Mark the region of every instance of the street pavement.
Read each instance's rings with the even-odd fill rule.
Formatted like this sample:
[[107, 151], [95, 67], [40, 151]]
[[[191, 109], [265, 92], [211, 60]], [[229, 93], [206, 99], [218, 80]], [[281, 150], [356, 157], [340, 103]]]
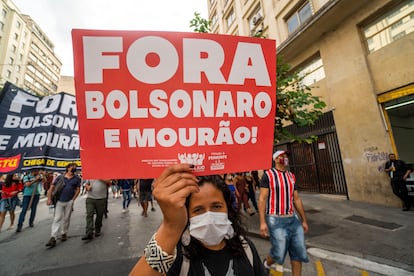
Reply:
[[[310, 229], [305, 237], [309, 255], [322, 259], [329, 260], [384, 275], [414, 275], [414, 210], [403, 212], [400, 208], [388, 207], [348, 200], [344, 197], [309, 193], [300, 193], [304, 206]], [[255, 215], [247, 218], [247, 225], [252, 236], [259, 236], [259, 217]]]
[[[104, 220], [103, 235], [89, 242], [81, 241], [85, 226], [85, 196], [81, 196], [75, 204], [69, 232], [69, 239], [63, 243], [59, 239], [55, 248], [47, 249], [45, 245], [49, 238], [52, 215], [43, 198], [40, 202], [34, 228], [27, 227], [28, 213], [22, 233], [16, 233], [12, 230], [6, 230], [10, 220], [7, 216], [0, 237], [1, 256], [0, 261], [0, 275], [116, 275], [127, 275], [141, 255], [146, 244], [163, 219], [159, 207], [155, 204], [156, 212], [150, 212], [148, 217], [142, 217], [137, 200], [133, 199], [128, 212], [122, 213], [122, 199], [109, 197], [109, 218]], [[304, 275], [322, 275], [319, 269], [315, 269], [314, 264], [324, 263], [326, 275], [414, 275], [414, 211], [403, 212], [398, 208], [394, 208], [346, 200], [341, 197], [316, 194], [301, 193], [311, 230], [306, 235], [306, 242], [311, 262], [303, 266]], [[262, 258], [266, 256], [270, 247], [269, 241], [260, 237], [258, 213], [252, 216], [243, 216], [249, 234]], [[285, 263], [285, 275], [290, 275], [288, 259]], [[366, 271], [370, 274], [357, 274], [353, 271]]]

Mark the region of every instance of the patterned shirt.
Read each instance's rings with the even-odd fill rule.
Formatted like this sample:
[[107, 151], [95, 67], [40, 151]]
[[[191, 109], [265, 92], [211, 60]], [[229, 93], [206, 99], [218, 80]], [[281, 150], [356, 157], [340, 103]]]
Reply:
[[269, 193], [266, 206], [266, 214], [271, 215], [292, 215], [294, 212], [293, 199], [294, 191], [296, 188], [296, 179], [293, 173], [289, 171], [280, 171], [273, 168], [266, 171], [263, 175], [260, 184], [260, 188], [269, 188]]

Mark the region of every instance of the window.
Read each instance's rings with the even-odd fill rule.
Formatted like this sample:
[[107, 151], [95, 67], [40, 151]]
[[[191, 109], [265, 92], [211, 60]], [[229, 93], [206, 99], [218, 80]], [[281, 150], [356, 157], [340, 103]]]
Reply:
[[3, 7], [2, 12], [2, 17], [5, 18], [6, 18], [7, 14], [7, 12]]
[[3, 31], [4, 29], [4, 23], [0, 21], [0, 30]]
[[261, 8], [259, 5], [254, 11], [250, 17], [249, 20], [250, 31], [254, 30], [262, 21], [263, 17], [263, 12], [262, 14]]
[[383, 15], [372, 22], [362, 27], [366, 42], [369, 52], [373, 52], [401, 38], [414, 31], [414, 0], [408, 0], [393, 8]]
[[305, 64], [299, 72], [299, 76], [303, 78], [300, 83], [307, 86], [310, 86], [319, 81], [325, 78], [325, 74], [322, 60], [320, 56], [318, 54], [318, 56], [309, 62], [309, 63]]
[[16, 32], [14, 35], [14, 39], [17, 40], [18, 40], [19, 36]]
[[14, 60], [11, 56], [9, 59], [9, 65], [13, 65], [14, 64]]
[[227, 16], [226, 18], [227, 26], [228, 27], [230, 27], [233, 22], [234, 22], [235, 18], [234, 10], [232, 8], [231, 10]]
[[319, 0], [320, 4], [321, 7], [325, 5], [329, 0]]
[[6, 74], [6, 78], [10, 78], [11, 76], [11, 71], [9, 70], [7, 70]]
[[218, 19], [217, 12], [214, 12], [213, 16], [211, 18], [211, 25], [213, 26], [217, 23]]
[[302, 6], [296, 11], [286, 20], [289, 34], [293, 32], [302, 24], [309, 18], [311, 17], [312, 13], [312, 9], [311, 5], [309, 1], [306, 1], [303, 6]]
[[12, 52], [15, 53], [17, 49], [18, 48], [14, 45], [12, 45]]
[[21, 28], [21, 24], [20, 21], [17, 21], [17, 28], [20, 29]]
[[26, 74], [25, 76], [25, 80], [31, 83], [34, 83], [34, 79], [30, 76]]
[[31, 64], [27, 66], [27, 69], [32, 72], [35, 73], [36, 71], [33, 65], [32, 66]]

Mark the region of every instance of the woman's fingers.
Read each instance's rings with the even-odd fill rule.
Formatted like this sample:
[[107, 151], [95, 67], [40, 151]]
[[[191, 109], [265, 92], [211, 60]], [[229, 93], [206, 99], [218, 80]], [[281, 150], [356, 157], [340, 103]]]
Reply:
[[197, 178], [192, 174], [191, 170], [190, 165], [186, 164], [178, 164], [169, 167], [165, 169], [157, 180], [154, 184], [154, 188], [153, 193], [154, 196], [162, 205], [165, 201], [165, 204], [176, 204], [181, 207], [185, 201], [185, 198], [191, 194], [191, 193], [198, 192], [199, 188], [197, 184]]
[[191, 169], [192, 165], [188, 164], [174, 164], [176, 165], [172, 165], [166, 168], [157, 179], [156, 183], [159, 182], [161, 182], [170, 175], [177, 173], [184, 172], [186, 172], [191, 173]]

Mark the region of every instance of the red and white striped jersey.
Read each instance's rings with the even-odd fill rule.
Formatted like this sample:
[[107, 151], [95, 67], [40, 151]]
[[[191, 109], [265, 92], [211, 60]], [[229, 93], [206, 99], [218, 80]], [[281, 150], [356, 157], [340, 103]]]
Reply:
[[292, 215], [294, 211], [293, 199], [294, 191], [296, 188], [296, 179], [294, 174], [289, 171], [280, 171], [273, 168], [264, 172], [261, 180], [260, 187], [269, 189], [269, 193], [266, 206], [266, 214], [273, 215]]

